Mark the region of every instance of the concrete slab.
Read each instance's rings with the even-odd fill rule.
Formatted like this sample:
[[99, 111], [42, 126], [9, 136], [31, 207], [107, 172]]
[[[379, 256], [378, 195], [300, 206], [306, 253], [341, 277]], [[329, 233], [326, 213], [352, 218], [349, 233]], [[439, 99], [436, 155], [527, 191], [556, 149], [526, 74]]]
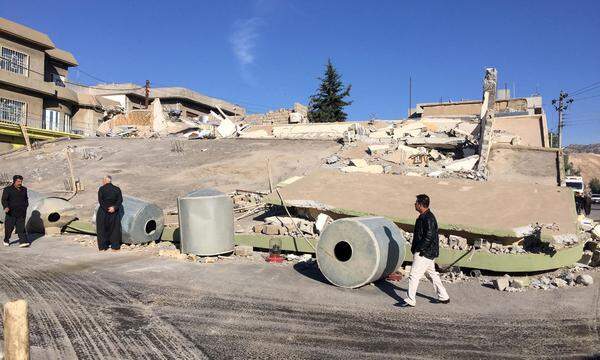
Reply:
[[[411, 228], [415, 220], [414, 201], [416, 194], [425, 193], [431, 197], [433, 211], [436, 215], [441, 229], [456, 233], [468, 233], [504, 239], [517, 239], [522, 237], [522, 229], [536, 223], [557, 223], [559, 229], [547, 230], [545, 240], [552, 241], [556, 235], [576, 234], [576, 219], [573, 197], [570, 189], [530, 183], [488, 182], [478, 182], [456, 179], [445, 179], [441, 180], [421, 177], [417, 178], [393, 175], [380, 175], [353, 173], [346, 174], [335, 171], [319, 170], [283, 189], [282, 194], [288, 205], [299, 206], [310, 203], [312, 208], [316, 203], [323, 209], [347, 215], [373, 215], [386, 216], [405, 228]], [[277, 202], [276, 197], [270, 197], [269, 201]]]

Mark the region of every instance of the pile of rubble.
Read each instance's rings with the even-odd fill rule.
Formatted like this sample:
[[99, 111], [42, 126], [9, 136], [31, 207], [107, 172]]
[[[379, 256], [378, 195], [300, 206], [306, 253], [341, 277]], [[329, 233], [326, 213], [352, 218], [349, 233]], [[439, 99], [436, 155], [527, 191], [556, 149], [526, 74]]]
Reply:
[[[479, 180], [485, 180], [487, 175], [475, 169], [479, 160], [478, 149], [478, 122], [474, 120], [451, 119], [426, 119], [418, 121], [412, 120], [397, 122], [371, 122], [361, 131], [350, 129], [344, 133], [344, 146], [339, 152], [325, 159], [326, 166], [339, 168], [342, 172], [388, 173], [410, 176], [426, 176], [438, 178], [458, 177]], [[355, 157], [347, 157], [348, 153]]]
[[542, 275], [537, 277], [512, 277], [508, 274], [493, 280], [484, 282], [486, 285], [491, 286], [500, 291], [517, 292], [524, 291], [529, 288], [544, 290], [552, 290], [562, 288], [593, 285], [594, 281], [592, 276], [588, 274], [577, 274], [583, 270], [581, 266], [576, 266], [569, 269], [566, 269], [557, 274]]
[[325, 227], [333, 221], [327, 214], [319, 214], [315, 220], [308, 220], [304, 218], [296, 217], [290, 217], [283, 215], [265, 217], [262, 223], [254, 225], [253, 230], [255, 233], [259, 233], [267, 235], [288, 235], [296, 237], [299, 236], [316, 237], [323, 231]]

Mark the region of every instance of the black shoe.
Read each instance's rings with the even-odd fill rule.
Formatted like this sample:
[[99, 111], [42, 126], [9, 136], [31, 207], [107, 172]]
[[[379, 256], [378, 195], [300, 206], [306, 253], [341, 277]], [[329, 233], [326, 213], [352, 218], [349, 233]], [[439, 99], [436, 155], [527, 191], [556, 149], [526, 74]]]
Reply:
[[106, 251], [109, 249], [107, 248], [99, 248], [99, 251]]
[[444, 304], [448, 304], [450, 303], [450, 299], [446, 299], [448, 300], [437, 300], [437, 303]]

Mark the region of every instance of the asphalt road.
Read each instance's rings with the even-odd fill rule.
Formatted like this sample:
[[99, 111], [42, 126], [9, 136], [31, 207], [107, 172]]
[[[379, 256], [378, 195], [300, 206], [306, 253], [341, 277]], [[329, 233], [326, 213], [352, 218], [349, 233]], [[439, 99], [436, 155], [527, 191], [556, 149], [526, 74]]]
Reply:
[[499, 292], [472, 281], [447, 285], [452, 301], [448, 306], [430, 302], [433, 288], [425, 282], [416, 308], [406, 309], [393, 306], [406, 289], [406, 280], [393, 284], [385, 281], [353, 291], [328, 285], [314, 266], [269, 265], [261, 261], [221, 261], [215, 264], [201, 264], [148, 255], [142, 252], [98, 253], [93, 248], [80, 246], [70, 238], [38, 238], [29, 249], [0, 248], [0, 301], [22, 298], [29, 300], [32, 359], [352, 359], [429, 358], [442, 359], [519, 358], [592, 358], [600, 356], [600, 344], [598, 316], [600, 272], [593, 272], [594, 286], [545, 291], [531, 290], [524, 293]]

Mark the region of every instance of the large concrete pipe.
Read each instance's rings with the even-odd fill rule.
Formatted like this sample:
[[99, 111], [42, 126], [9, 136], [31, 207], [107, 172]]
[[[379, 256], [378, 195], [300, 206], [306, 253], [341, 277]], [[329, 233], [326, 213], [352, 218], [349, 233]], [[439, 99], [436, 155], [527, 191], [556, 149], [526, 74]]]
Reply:
[[316, 254], [318, 265], [324, 276], [334, 285], [347, 288], [357, 288], [382, 278], [397, 270], [403, 263], [405, 256], [405, 240], [399, 228], [392, 222], [382, 217], [359, 217], [339, 219], [327, 226], [321, 235], [318, 244]]
[[[163, 211], [157, 205], [129, 196], [123, 196], [123, 200], [122, 207], [120, 211], [121, 218], [122, 238], [122, 242], [126, 244], [141, 244], [159, 240], [164, 228], [164, 218]], [[95, 224], [97, 212], [99, 206], [97, 204], [91, 221]]]
[[204, 256], [212, 256], [225, 253], [232, 252], [234, 248], [233, 207], [231, 199], [225, 194], [212, 189], [205, 189], [192, 192], [178, 199], [180, 232], [181, 248], [182, 252]]
[[[28, 199], [29, 205], [27, 209], [26, 220], [26, 228], [29, 233], [44, 233], [48, 230], [53, 229], [59, 230], [77, 218], [74, 206], [70, 204], [67, 200], [57, 197], [47, 196], [37, 192], [28, 189]], [[5, 214], [2, 210], [0, 213], [0, 222], [4, 222], [5, 218]]]

